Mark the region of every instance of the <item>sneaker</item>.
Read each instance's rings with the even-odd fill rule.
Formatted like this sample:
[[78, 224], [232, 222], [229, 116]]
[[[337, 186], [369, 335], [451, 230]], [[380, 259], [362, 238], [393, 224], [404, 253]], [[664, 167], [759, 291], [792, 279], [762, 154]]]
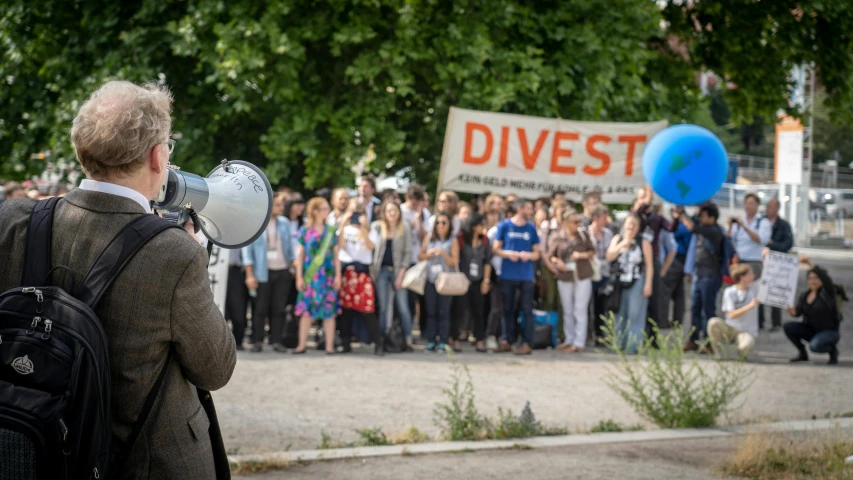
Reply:
[[513, 352], [514, 355], [529, 355], [533, 352], [531, 348], [528, 344], [524, 343]]
[[254, 344], [251, 349], [250, 351], [253, 353], [258, 353], [262, 352], [263, 348], [261, 344]]
[[697, 344], [693, 342], [688, 342], [690, 343], [685, 344], [683, 348], [683, 352], [697, 351], [699, 348]]
[[502, 340], [500, 344], [495, 350], [496, 353], [504, 353], [511, 352], [512, 348], [510, 344], [506, 341]]
[[436, 348], [436, 344], [433, 342], [428, 342], [425, 351], [426, 353], [430, 353], [435, 352]]
[[236, 350], [239, 351], [244, 351], [245, 349], [245, 347], [241, 344], [237, 344], [236, 346]]
[[274, 347], [274, 351], [280, 353], [286, 353], [288, 352], [287, 348], [282, 345], [275, 345]]
[[447, 353], [448, 349], [449, 350], [453, 351], [453, 347], [448, 346], [447, 344], [441, 343], [438, 347], [438, 353]]
[[486, 340], [486, 349], [491, 352], [493, 352], [498, 348], [498, 344], [496, 338], [493, 336], [489, 336]]

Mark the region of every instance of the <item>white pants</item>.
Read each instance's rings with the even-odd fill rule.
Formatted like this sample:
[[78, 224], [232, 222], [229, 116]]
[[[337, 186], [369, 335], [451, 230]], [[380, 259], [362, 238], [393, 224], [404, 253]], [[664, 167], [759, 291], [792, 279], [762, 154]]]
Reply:
[[588, 323], [588, 311], [592, 290], [592, 279], [577, 281], [557, 281], [563, 312], [563, 330], [565, 337], [564, 345], [572, 345], [583, 348], [586, 342]]

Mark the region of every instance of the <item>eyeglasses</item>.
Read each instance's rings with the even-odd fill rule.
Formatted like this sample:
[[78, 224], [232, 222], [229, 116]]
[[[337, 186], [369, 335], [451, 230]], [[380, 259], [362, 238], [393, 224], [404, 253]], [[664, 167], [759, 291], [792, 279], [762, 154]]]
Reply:
[[171, 154], [174, 150], [176, 143], [176, 141], [177, 140], [169, 138], [171, 139], [168, 139], [166, 143], [165, 143], [168, 147], [168, 153]]

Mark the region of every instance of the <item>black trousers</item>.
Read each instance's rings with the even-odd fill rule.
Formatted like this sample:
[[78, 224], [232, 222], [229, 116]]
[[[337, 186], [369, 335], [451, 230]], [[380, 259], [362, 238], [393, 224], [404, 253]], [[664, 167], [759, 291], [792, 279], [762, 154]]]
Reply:
[[342, 313], [338, 318], [338, 327], [341, 339], [343, 345], [348, 346], [351, 344], [352, 336], [352, 327], [353, 321], [356, 315], [361, 315], [364, 320], [373, 342], [378, 344], [379, 340], [379, 324], [378, 319], [375, 313], [365, 313], [350, 309], [342, 309]]
[[771, 312], [772, 326], [775, 327], [781, 327], [781, 319], [782, 309], [778, 307], [770, 307]]
[[237, 345], [242, 345], [244, 338], [247, 321], [247, 309], [249, 302], [248, 288], [246, 287], [244, 274], [241, 266], [230, 266], [226, 290], [226, 297], [225, 314], [226, 318], [232, 322], [232, 331]]
[[[663, 294], [661, 300], [661, 306], [659, 326], [662, 328], [669, 328], [673, 322], [683, 326], [685, 310], [686, 312], [686, 294], [684, 286], [684, 262], [681, 258], [676, 257], [663, 280]], [[673, 315], [671, 319], [668, 317], [670, 301], [674, 302]]]
[[466, 317], [476, 341], [485, 341], [486, 319], [484, 312], [486, 298], [481, 292], [482, 281], [471, 282], [468, 292], [464, 296], [458, 297], [464, 304]]
[[285, 310], [293, 283], [293, 278], [289, 271], [285, 270], [270, 270], [268, 282], [259, 283], [254, 311], [252, 318], [252, 334], [254, 343], [262, 343], [264, 338], [264, 328], [266, 319], [269, 319], [270, 329], [269, 345], [281, 344], [282, 333], [285, 320]]

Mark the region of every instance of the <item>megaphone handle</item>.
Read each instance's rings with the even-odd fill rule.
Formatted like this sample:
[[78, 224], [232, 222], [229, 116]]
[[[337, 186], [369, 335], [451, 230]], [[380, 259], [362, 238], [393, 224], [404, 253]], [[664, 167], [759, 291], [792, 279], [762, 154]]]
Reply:
[[193, 223], [194, 227], [194, 233], [197, 234], [199, 233], [201, 224], [199, 219], [198, 216], [194, 210], [190, 209], [186, 212], [188, 212], [189, 216]]

